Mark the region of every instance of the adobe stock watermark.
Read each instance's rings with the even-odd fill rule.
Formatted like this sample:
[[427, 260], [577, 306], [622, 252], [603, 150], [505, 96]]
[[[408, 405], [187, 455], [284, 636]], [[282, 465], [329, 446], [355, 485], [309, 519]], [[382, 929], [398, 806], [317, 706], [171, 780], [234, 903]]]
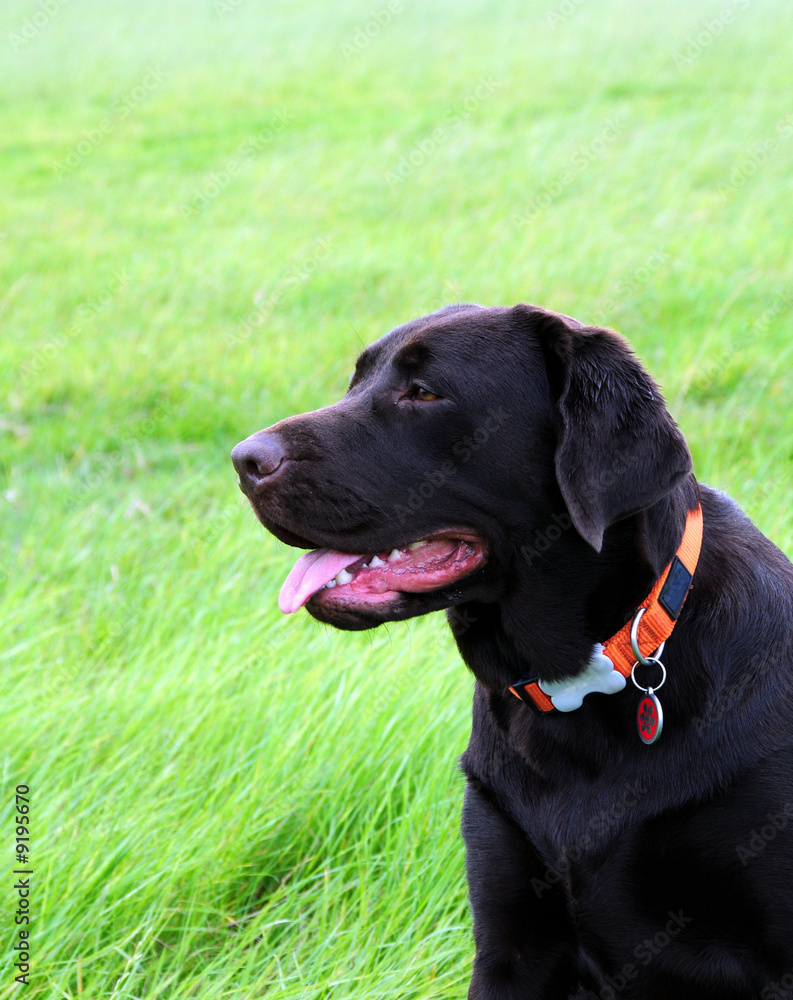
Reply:
[[701, 717], [697, 716], [692, 718], [691, 722], [694, 735], [700, 737], [706, 735], [709, 730], [716, 726], [720, 726], [733, 707], [740, 703], [763, 675], [773, 670], [781, 663], [787, 662], [793, 655], [793, 635], [771, 642], [764, 650], [757, 653], [746, 666], [737, 680], [724, 688], [716, 697], [709, 700], [707, 713]]
[[[448, 629], [455, 641], [465, 635], [471, 627], [479, 621], [478, 617], [472, 613], [470, 609], [461, 605], [448, 608], [445, 613]], [[422, 640], [422, 657], [425, 662], [434, 662], [448, 651], [448, 634], [446, 629], [441, 629], [428, 641]], [[409, 674], [399, 673], [400, 688], [406, 683], [415, 684], [415, 678]]]
[[776, 293], [772, 302], [756, 319], [749, 330], [753, 334], [760, 334], [764, 332], [769, 328], [782, 312], [793, 307], [793, 285], [789, 289], [783, 290]]
[[211, 202], [228, 187], [232, 180], [253, 163], [256, 155], [276, 140], [277, 137], [285, 132], [294, 119], [293, 115], [285, 109], [277, 109], [271, 116], [267, 126], [256, 133], [247, 136], [223, 165], [211, 171], [194, 187], [187, 200], [180, 205], [180, 212], [183, 217], [189, 219], [200, 213]]
[[521, 211], [513, 215], [513, 223], [520, 232], [525, 229], [588, 169], [590, 165], [603, 156], [606, 151], [627, 129], [627, 116], [622, 113], [613, 118], [606, 119], [598, 135], [591, 141], [579, 147], [571, 157], [568, 166], [560, 172], [558, 176], [543, 187], [539, 193], [525, 203]]
[[780, 147], [793, 137], [793, 115], [788, 114], [776, 123], [775, 133], [746, 151], [730, 174], [729, 178], [721, 182], [718, 186], [718, 192], [725, 201], [737, 191], [763, 167], [767, 164]]
[[504, 85], [502, 81], [480, 77], [477, 86], [460, 102], [449, 109], [443, 118], [427, 136], [414, 145], [412, 149], [400, 159], [394, 168], [384, 173], [384, 178], [389, 187], [393, 189], [425, 165], [428, 160], [450, 137], [455, 128], [470, 118], [474, 111], [494, 94], [496, 90]]
[[[537, 529], [531, 544], [526, 543], [521, 546], [520, 552], [529, 565], [537, 558], [543, 558], [549, 550], [574, 524], [567, 510], [551, 514], [551, 520], [545, 527]], [[601, 492], [610, 488], [616, 483], [619, 476], [623, 475], [635, 466], [639, 460], [635, 454], [625, 454], [619, 453], [611, 466], [600, 471], [594, 481], [587, 486], [590, 494]]]
[[446, 611], [446, 619], [453, 636], [457, 638], [466, 633], [479, 619], [471, 613], [470, 609], [456, 607], [452, 607]]
[[15, 942], [11, 947], [14, 960], [15, 982], [29, 987], [32, 966], [31, 955], [33, 950], [31, 926], [34, 920], [33, 891], [31, 884], [34, 870], [30, 868], [31, 860], [30, 852], [31, 840], [31, 799], [30, 786], [26, 784], [18, 784], [15, 789], [12, 813], [12, 828], [15, 833], [15, 847], [11, 856], [17, 866], [11, 873], [17, 878], [13, 886], [15, 907], [14, 922], [16, 929]]
[[735, 683], [724, 689], [720, 696], [708, 703], [708, 711], [704, 717], [694, 717], [691, 724], [695, 736], [702, 737], [715, 726], [720, 726], [734, 705], [739, 704], [756, 680], [755, 674], [748, 669], [745, 674]]
[[670, 261], [668, 253], [662, 248], [658, 247], [653, 249], [641, 264], [634, 269], [627, 277], [620, 278], [607, 291], [605, 296], [596, 303], [595, 309], [600, 312], [612, 312], [619, 306], [634, 297], [640, 289], [648, 283], [654, 275], [666, 268]]
[[764, 818], [768, 821], [762, 826], [751, 830], [746, 844], [736, 846], [736, 852], [743, 867], [747, 867], [751, 861], [758, 857], [777, 836], [787, 830], [793, 819], [793, 803], [786, 803], [777, 814], [769, 812]]
[[622, 820], [650, 790], [638, 783], [631, 783], [623, 786], [621, 797], [609, 807], [601, 810], [591, 817], [583, 834], [574, 844], [565, 847], [563, 856], [558, 865], [547, 866], [542, 878], [533, 877], [530, 883], [537, 898], [541, 899], [543, 894], [557, 884], [563, 883], [567, 875], [566, 866], [570, 863], [579, 863], [584, 857], [586, 852], [598, 847], [618, 828]]
[[[686, 916], [682, 909], [677, 912], [668, 911], [669, 918], [664, 927], [651, 938], [646, 939], [634, 948], [633, 954], [637, 961], [646, 967], [652, 963], [653, 959], [662, 953], [685, 928], [693, 922], [693, 918]], [[639, 968], [635, 963], [627, 963], [613, 976], [604, 976], [605, 985], [599, 992], [600, 1000], [615, 1000], [618, 996], [638, 974]]]
[[230, 13], [238, 9], [245, 0], [213, 0], [213, 10], [222, 21], [225, 17]]
[[706, 392], [711, 385], [724, 375], [730, 365], [745, 352], [745, 344], [752, 342], [754, 338], [766, 332], [783, 313], [793, 307], [793, 286], [789, 289], [782, 289], [775, 294], [772, 301], [755, 319], [740, 345], [732, 345], [717, 358], [698, 366], [695, 377], [683, 387], [683, 394], [692, 392], [696, 395]]
[[550, 27], [554, 29], [562, 22], [572, 17], [580, 8], [584, 6], [587, 0], [563, 0], [555, 8], [551, 9], [546, 12], [546, 20]]
[[26, 19], [16, 31], [9, 32], [8, 39], [12, 49], [17, 50], [28, 44], [45, 27], [58, 15], [63, 8], [69, 4], [71, 0], [39, 0], [36, 11]]
[[760, 1000], [793, 1000], [793, 971], [783, 974], [780, 981], [772, 981], [760, 991]]
[[703, 366], [697, 366], [696, 377], [692, 379], [690, 383], [684, 387], [684, 394], [693, 393], [697, 395], [704, 393], [717, 379], [721, 377], [728, 368], [733, 359], [741, 353], [740, 349], [734, 345], [715, 360], [709, 361]]
[[133, 433], [124, 438], [120, 445], [111, 452], [103, 453], [93, 460], [89, 472], [80, 482], [69, 489], [67, 499], [67, 506], [71, 509], [83, 504], [90, 496], [98, 491], [124, 464], [139, 446], [152, 437], [160, 422], [164, 420], [171, 422], [175, 414], [174, 406], [168, 402], [159, 402], [148, 416], [140, 422]]
[[129, 285], [129, 277], [126, 271], [122, 269], [114, 274], [108, 284], [97, 294], [77, 307], [72, 321], [64, 332], [51, 336], [47, 342], [37, 348], [30, 360], [21, 366], [17, 373], [17, 379], [25, 386], [40, 373], [77, 337], [88, 320], [108, 307], [118, 293]]
[[315, 243], [313, 251], [293, 263], [277, 282], [272, 291], [267, 296], [262, 292], [257, 293], [254, 299], [255, 307], [245, 318], [236, 330], [225, 335], [224, 340], [227, 347], [234, 347], [246, 342], [253, 336], [256, 330], [268, 320], [291, 288], [304, 282], [330, 257], [333, 247], [329, 238], [322, 238]]
[[426, 315], [433, 313], [447, 306], [457, 304], [463, 301], [463, 292], [461, 284], [457, 279], [444, 279], [442, 288], [434, 301], [425, 306], [420, 306], [420, 310]]
[[357, 27], [353, 34], [340, 44], [340, 49], [347, 62], [364, 51], [403, 10], [402, 0], [389, 0], [383, 7], [371, 11], [368, 19]]
[[83, 132], [83, 137], [70, 147], [64, 159], [54, 165], [56, 176], [60, 179], [74, 172], [108, 136], [155, 92], [169, 75], [159, 64], [155, 67], [148, 67], [141, 81], [116, 102], [110, 115], [104, 118], [94, 127]]
[[689, 36], [684, 47], [676, 52], [673, 56], [676, 68], [681, 72], [692, 66], [715, 41], [722, 36], [727, 27], [735, 21], [737, 12], [745, 11], [751, 4], [753, 0], [732, 0], [731, 6], [724, 7], [716, 17], [704, 20], [700, 29], [695, 35]]
[[485, 421], [470, 435], [466, 435], [454, 442], [451, 449], [455, 459], [447, 459], [436, 468], [427, 473], [420, 484], [409, 491], [404, 504], [396, 503], [392, 505], [400, 525], [404, 525], [440, 490], [456, 475], [461, 466], [465, 465], [505, 424], [509, 419], [509, 413], [502, 407], [498, 409], [491, 409]]
[[249, 502], [245, 496], [240, 495], [236, 500], [226, 505], [219, 511], [203, 519], [197, 536], [205, 542], [209, 542], [227, 533], [230, 528], [239, 520], [242, 510], [249, 508]]

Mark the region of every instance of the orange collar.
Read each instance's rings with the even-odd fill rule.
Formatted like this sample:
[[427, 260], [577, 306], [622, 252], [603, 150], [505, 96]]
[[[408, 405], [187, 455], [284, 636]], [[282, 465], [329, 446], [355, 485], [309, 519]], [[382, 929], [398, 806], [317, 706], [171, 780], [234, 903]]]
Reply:
[[[637, 645], [643, 656], [650, 657], [671, 635], [690, 589], [700, 554], [703, 530], [702, 505], [688, 514], [683, 536], [677, 552], [631, 620], [615, 635], [596, 650], [607, 658], [624, 679], [617, 678], [617, 684], [612, 686], [611, 691], [621, 690], [625, 685], [624, 678], [630, 677], [636, 660], [631, 644], [631, 626], [641, 610]], [[540, 678], [517, 682], [508, 689], [537, 714], [545, 715], [558, 710], [551, 696], [542, 689]]]

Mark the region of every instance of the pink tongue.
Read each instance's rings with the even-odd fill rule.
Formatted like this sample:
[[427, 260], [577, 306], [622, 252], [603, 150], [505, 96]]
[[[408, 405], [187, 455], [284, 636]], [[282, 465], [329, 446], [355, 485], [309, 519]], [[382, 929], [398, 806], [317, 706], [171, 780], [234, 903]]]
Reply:
[[321, 587], [343, 570], [358, 560], [363, 556], [340, 552], [325, 548], [320, 548], [303, 554], [297, 561], [284, 582], [279, 597], [279, 608], [285, 614], [293, 613], [303, 606]]

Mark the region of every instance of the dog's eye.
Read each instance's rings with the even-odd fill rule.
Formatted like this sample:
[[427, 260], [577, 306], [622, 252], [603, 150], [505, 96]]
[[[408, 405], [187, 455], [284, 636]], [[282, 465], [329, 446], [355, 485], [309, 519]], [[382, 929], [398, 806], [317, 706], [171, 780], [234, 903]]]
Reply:
[[439, 399], [439, 396], [428, 389], [418, 384], [414, 384], [411, 388], [408, 395], [412, 399], [416, 399], [425, 402], [431, 402]]

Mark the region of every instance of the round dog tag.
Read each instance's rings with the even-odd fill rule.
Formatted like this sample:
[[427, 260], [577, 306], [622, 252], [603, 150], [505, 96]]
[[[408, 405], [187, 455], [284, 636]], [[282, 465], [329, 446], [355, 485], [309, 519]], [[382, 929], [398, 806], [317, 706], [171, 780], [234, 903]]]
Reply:
[[640, 738], [646, 744], [652, 744], [660, 737], [663, 727], [663, 711], [660, 701], [654, 693], [652, 688], [646, 690], [640, 701], [637, 712], [637, 727]]

